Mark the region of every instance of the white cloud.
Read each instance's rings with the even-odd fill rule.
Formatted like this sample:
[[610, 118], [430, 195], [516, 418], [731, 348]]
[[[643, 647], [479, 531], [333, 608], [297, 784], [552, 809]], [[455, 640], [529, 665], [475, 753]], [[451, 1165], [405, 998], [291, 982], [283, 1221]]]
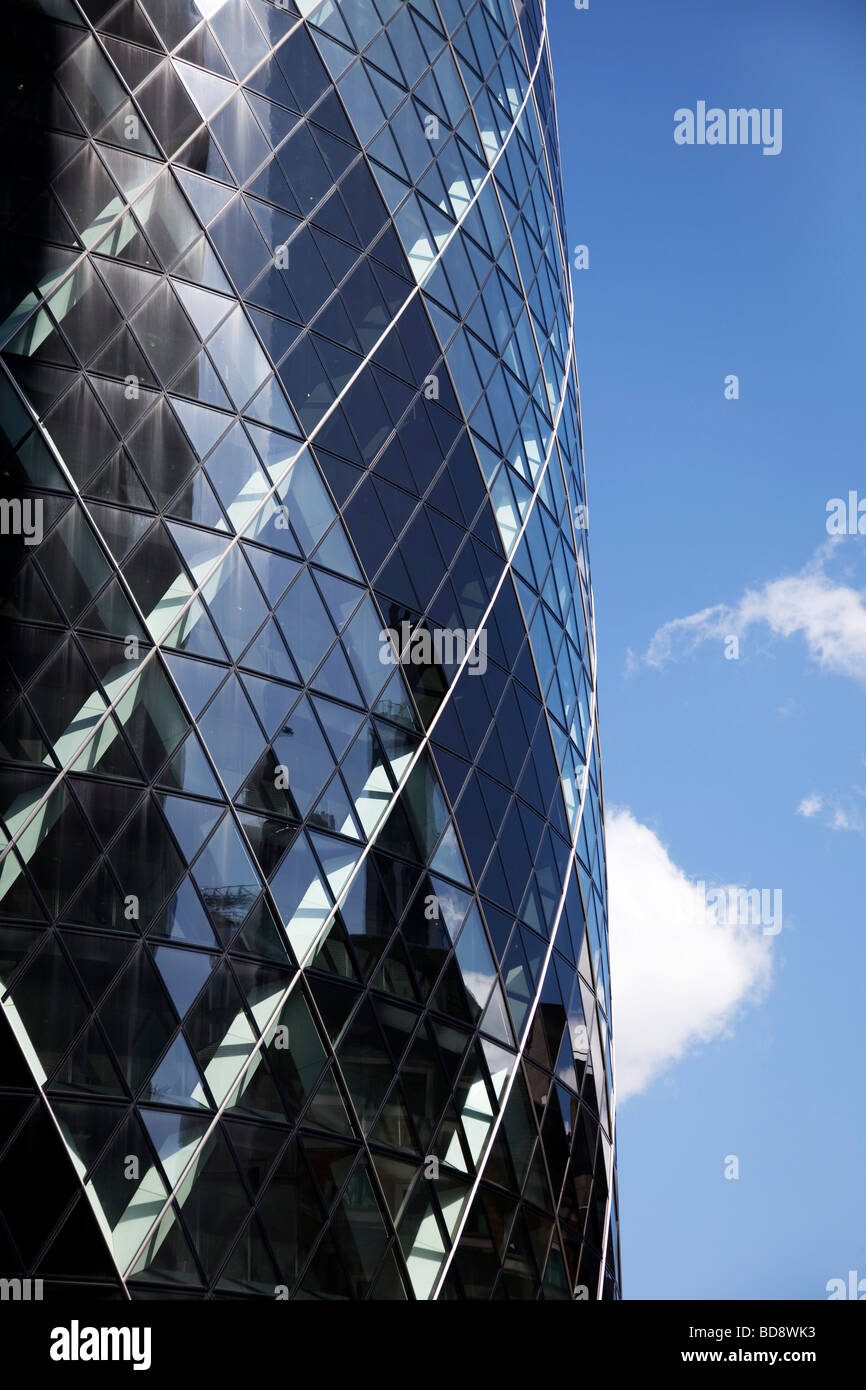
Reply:
[[[824, 546], [800, 574], [778, 578], [759, 588], [747, 590], [736, 603], [716, 605], [666, 623], [655, 632], [642, 661], [658, 669], [671, 660], [682, 659], [708, 640], [723, 641], [728, 635], [743, 637], [752, 626], [765, 624], [776, 637], [803, 636], [811, 659], [822, 669], [866, 682], [866, 593], [829, 577], [824, 566], [834, 547]], [[636, 661], [630, 655], [629, 666], [633, 669]]]
[[613, 809], [606, 818], [609, 889], [611, 974], [613, 982], [617, 1096], [620, 1100], [643, 1090], [695, 1045], [729, 1033], [740, 1006], [760, 999], [770, 983], [771, 972], [771, 939], [755, 927], [717, 921], [700, 897], [696, 884], [674, 863], [654, 831], [638, 822], [629, 810]]
[[[837, 795], [827, 795], [813, 794], [804, 798], [797, 807], [797, 814], [810, 819], [820, 814], [824, 826], [834, 831], [863, 833], [864, 828], [864, 818], [850, 796], [846, 797], [843, 802]], [[855, 787], [855, 791], [860, 795], [864, 794], [862, 790]]]

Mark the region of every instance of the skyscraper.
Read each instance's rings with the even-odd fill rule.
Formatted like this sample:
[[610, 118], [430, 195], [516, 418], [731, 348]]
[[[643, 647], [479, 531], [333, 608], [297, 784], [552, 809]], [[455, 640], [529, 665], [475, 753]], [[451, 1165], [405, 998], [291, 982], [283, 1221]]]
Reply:
[[610, 983], [586, 499], [551, 62], [542, 0], [17, 0], [15, 36], [4, 52], [2, 395], [3, 690], [0, 903], [0, 1274], [44, 1281], [45, 1296], [385, 1299], [610, 1298], [618, 1296]]

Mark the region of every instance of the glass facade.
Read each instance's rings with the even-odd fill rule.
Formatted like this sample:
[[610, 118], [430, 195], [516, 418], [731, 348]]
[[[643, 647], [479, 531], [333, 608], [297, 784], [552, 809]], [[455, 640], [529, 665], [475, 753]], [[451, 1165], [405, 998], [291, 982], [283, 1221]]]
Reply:
[[0, 828], [0, 1273], [43, 1279], [47, 1297], [419, 1300], [618, 1298], [619, 1290], [606, 886], [583, 456], [550, 52], [542, 0], [10, 0], [15, 32], [4, 37], [3, 280], [0, 306], [3, 606]]

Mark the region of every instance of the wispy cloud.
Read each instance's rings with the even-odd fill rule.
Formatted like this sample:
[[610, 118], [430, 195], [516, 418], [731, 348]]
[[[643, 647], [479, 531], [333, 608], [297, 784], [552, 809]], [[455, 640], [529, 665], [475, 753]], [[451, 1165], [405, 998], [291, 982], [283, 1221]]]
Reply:
[[[863, 833], [865, 827], [862, 813], [855, 804], [851, 795], [841, 797], [834, 794], [816, 794], [803, 797], [797, 808], [797, 814], [807, 819], [813, 819], [820, 816], [821, 822], [825, 827], [835, 831]], [[863, 789], [855, 788], [855, 793], [863, 795]]]
[[609, 892], [611, 972], [614, 983], [614, 1019], [617, 1095], [620, 1100], [643, 1090], [693, 1047], [729, 1033], [739, 1008], [762, 997], [771, 982], [771, 939], [754, 927], [717, 919], [702, 903], [695, 883], [675, 864], [657, 835], [625, 809], [614, 809], [606, 816]]
[[823, 670], [866, 682], [866, 591], [835, 580], [827, 573], [827, 564], [836, 547], [828, 542], [799, 574], [781, 577], [744, 593], [734, 604], [719, 604], [663, 624], [653, 636], [645, 653], [637, 659], [630, 655], [629, 668], [642, 664], [657, 668], [690, 655], [700, 645], [711, 640], [723, 641], [732, 634], [742, 639], [751, 628], [764, 624], [774, 636], [786, 638], [799, 635], [805, 640], [810, 658]]

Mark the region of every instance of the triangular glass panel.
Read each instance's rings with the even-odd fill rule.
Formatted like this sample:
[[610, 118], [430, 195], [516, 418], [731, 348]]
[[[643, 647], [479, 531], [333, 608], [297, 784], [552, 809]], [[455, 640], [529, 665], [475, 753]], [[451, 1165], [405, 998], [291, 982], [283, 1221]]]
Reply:
[[211, 1106], [201, 1075], [182, 1035], [178, 1034], [168, 1051], [153, 1073], [142, 1098], [150, 1102], [207, 1108]]
[[209, 223], [220, 213], [234, 195], [234, 189], [178, 167], [176, 174], [181, 186], [204, 224]]
[[215, 949], [219, 944], [190, 878], [185, 878], [149, 931], [150, 937], [165, 938], [184, 943]]
[[223, 795], [215, 779], [195, 733], [191, 732], [167, 766], [163, 770], [159, 777], [160, 784], [190, 793], [221, 799]]
[[271, 1297], [280, 1281], [280, 1276], [264, 1240], [258, 1219], [254, 1214], [237, 1243], [215, 1288], [226, 1292], [266, 1294]]
[[[171, 384], [171, 392], [192, 397], [199, 402], [229, 411], [232, 407], [213, 365], [203, 350]], [[175, 409], [178, 404], [175, 398]]]

